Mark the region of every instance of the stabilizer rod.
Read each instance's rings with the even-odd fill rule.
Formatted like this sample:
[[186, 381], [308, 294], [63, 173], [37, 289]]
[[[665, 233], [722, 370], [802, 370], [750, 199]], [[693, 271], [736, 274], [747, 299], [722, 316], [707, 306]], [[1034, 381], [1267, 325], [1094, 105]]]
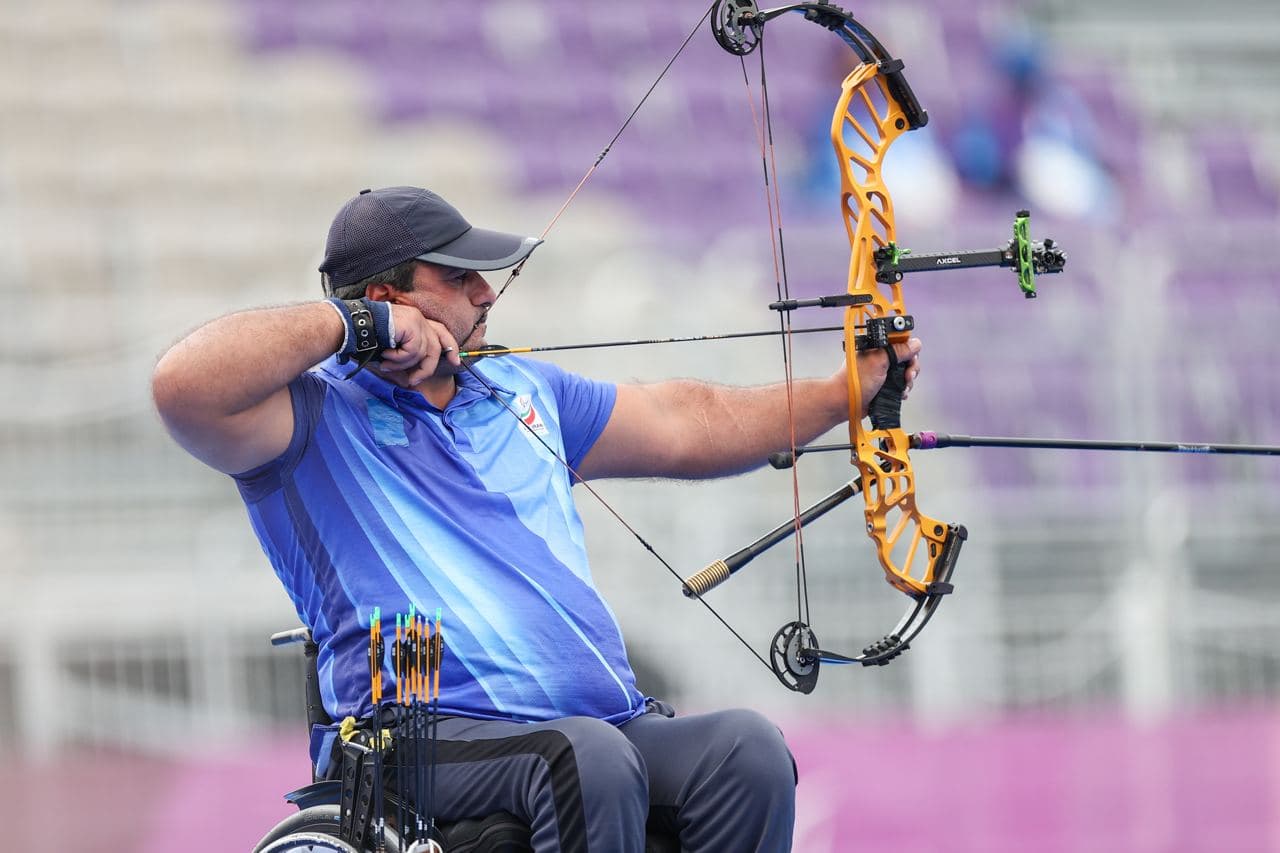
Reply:
[[700, 597], [725, 581], [744, 566], [774, 545], [794, 534], [797, 528], [805, 526], [861, 492], [862, 486], [860, 478], [856, 478], [822, 499], [801, 513], [797, 519], [789, 519], [744, 548], [729, 556], [713, 562], [684, 581], [682, 591], [687, 598]]

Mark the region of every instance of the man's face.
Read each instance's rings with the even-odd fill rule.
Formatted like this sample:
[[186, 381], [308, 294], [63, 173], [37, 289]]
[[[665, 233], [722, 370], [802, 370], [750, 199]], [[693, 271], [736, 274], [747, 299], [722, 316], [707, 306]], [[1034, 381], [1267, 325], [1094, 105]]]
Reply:
[[398, 295], [418, 308], [424, 316], [445, 325], [463, 349], [474, 349], [484, 346], [485, 325], [483, 321], [496, 296], [484, 277], [476, 271], [423, 262], [418, 264], [413, 280], [414, 290]]

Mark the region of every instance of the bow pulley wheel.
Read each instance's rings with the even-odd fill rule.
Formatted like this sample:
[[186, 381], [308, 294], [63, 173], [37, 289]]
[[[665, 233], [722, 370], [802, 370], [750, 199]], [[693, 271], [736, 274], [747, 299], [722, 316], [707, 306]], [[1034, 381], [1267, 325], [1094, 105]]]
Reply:
[[802, 622], [794, 621], [786, 624], [779, 629], [772, 640], [770, 653], [772, 669], [776, 676], [788, 689], [806, 694], [812, 693], [817, 684], [820, 660], [809, 652], [819, 647], [811, 627]]
[[755, 50], [761, 37], [763, 25], [759, 20], [759, 11], [754, 0], [716, 0], [711, 13], [710, 24], [716, 41], [727, 51], [735, 55], [744, 56]]

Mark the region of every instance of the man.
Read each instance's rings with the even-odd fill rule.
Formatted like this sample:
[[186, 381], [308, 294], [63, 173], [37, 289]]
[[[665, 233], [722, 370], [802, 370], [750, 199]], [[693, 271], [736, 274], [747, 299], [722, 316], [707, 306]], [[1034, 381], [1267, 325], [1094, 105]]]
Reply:
[[[328, 301], [236, 313], [214, 320], [175, 345], [157, 364], [152, 387], [157, 407], [174, 438], [200, 460], [234, 477], [263, 548], [320, 648], [318, 667], [325, 707], [333, 718], [369, 716], [372, 710], [366, 655], [370, 612], [443, 611], [448, 645], [442, 676], [437, 812], [443, 820], [507, 810], [530, 822], [535, 850], [639, 851], [650, 810], [672, 817], [685, 851], [789, 850], [794, 816], [794, 764], [778, 730], [758, 714], [741, 710], [678, 718], [637, 690], [617, 624], [592, 583], [571, 491], [573, 476], [710, 478], [745, 471], [790, 443], [784, 387], [730, 388], [683, 380], [646, 385], [612, 385], [575, 376], [544, 362], [504, 356], [464, 367], [458, 352], [481, 348], [494, 292], [480, 272], [513, 266], [541, 241], [472, 227], [455, 208], [423, 188], [395, 187], [360, 193], [342, 208], [332, 224], [322, 267]], [[807, 442], [847, 418], [848, 381], [842, 370], [826, 380], [799, 381], [794, 385], [795, 440]], [[880, 351], [856, 360], [868, 400], [884, 381], [889, 358]], [[912, 360], [920, 347], [914, 340], [896, 356]]]

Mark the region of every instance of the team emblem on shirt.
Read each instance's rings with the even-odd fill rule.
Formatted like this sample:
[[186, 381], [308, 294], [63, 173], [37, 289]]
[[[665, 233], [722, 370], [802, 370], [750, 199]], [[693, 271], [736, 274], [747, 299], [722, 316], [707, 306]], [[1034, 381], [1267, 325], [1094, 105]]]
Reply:
[[515, 411], [525, 425], [536, 435], [543, 436], [547, 434], [547, 428], [540, 415], [534, 406], [530, 395], [519, 395], [515, 401]]

